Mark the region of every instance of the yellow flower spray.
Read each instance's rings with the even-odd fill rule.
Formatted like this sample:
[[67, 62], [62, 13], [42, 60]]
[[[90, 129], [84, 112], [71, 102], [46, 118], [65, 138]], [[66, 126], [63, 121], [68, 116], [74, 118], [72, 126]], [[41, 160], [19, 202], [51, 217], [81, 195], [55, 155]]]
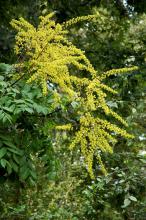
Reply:
[[[82, 111], [80, 113], [79, 130], [76, 132], [69, 149], [72, 149], [76, 146], [80, 146], [91, 178], [94, 178], [94, 174], [92, 166], [93, 164], [93, 157], [96, 157], [104, 174], [107, 173], [101, 158], [101, 152], [107, 152], [112, 153], [112, 144], [116, 142], [115, 134], [119, 134], [124, 137], [129, 138], [133, 137], [124, 130], [109, 122], [100, 118], [99, 114], [95, 114], [98, 110], [102, 110], [106, 115], [110, 115], [127, 127], [127, 123], [118, 114], [109, 108], [106, 102], [106, 93], [116, 93], [116, 91], [101, 82], [102, 80], [113, 74], [125, 73], [129, 71], [137, 70], [137, 67], [118, 69], [111, 70], [99, 75], [85, 55], [85, 53], [69, 42], [66, 36], [68, 32], [67, 27], [81, 21], [88, 21], [92, 19], [97, 20], [100, 14], [85, 16], [72, 19], [62, 24], [56, 24], [54, 20], [52, 20], [53, 13], [40, 18], [40, 23], [37, 28], [32, 25], [22, 18], [18, 20], [12, 20], [11, 25], [17, 30], [15, 51], [17, 55], [23, 54], [24, 58], [23, 62], [16, 64], [16, 66], [21, 66], [23, 69], [27, 83], [38, 83], [42, 88], [42, 92], [45, 96], [48, 92], [47, 82], [57, 85], [59, 89], [58, 96], [59, 98], [59, 93], [66, 94], [71, 103], [74, 100], [78, 99], [82, 106]], [[80, 71], [86, 71], [89, 75], [86, 77], [82, 78], [76, 74], [69, 71], [72, 65]], [[65, 129], [70, 130], [72, 126], [71, 124], [56, 127], [60, 130], [64, 130]], [[57, 96], [56, 90], [54, 96]]]

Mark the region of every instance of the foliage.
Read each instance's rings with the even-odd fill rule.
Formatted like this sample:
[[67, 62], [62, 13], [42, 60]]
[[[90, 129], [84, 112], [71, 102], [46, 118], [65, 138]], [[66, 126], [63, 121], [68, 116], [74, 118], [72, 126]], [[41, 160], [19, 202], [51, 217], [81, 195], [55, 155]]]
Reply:
[[[0, 163], [1, 167], [0, 188], [0, 219], [79, 219], [108, 219], [123, 220], [128, 219], [145, 220], [145, 145], [146, 141], [145, 130], [145, 75], [145, 19], [145, 15], [134, 14], [134, 10], [144, 11], [140, 4], [136, 5], [136, 1], [127, 1], [136, 8], [130, 8], [117, 4], [123, 1], [103, 1], [49, 1], [43, 0], [31, 1], [5, 1], [0, 9], [2, 18], [0, 22], [1, 34], [0, 38], [2, 43], [1, 50], [1, 62], [12, 63], [17, 63], [17, 66], [0, 63], [0, 93], [1, 97], [0, 122]], [[42, 95], [40, 81], [25, 84], [33, 72], [28, 67], [31, 60], [30, 55], [25, 54], [28, 50], [22, 50], [18, 60], [11, 49], [14, 43], [14, 33], [8, 22], [13, 18], [24, 17], [33, 24], [36, 29], [38, 25], [38, 15], [55, 10], [55, 19], [48, 21], [55, 25], [50, 29], [50, 33], [54, 33], [57, 25], [62, 28], [62, 34], [58, 35], [70, 43], [61, 41], [63, 50], [56, 49], [61, 59], [67, 56], [65, 49], [74, 44], [74, 48], [80, 48], [92, 63], [96, 73], [102, 80], [103, 86], [108, 85], [119, 93], [113, 98], [109, 91], [105, 101], [109, 109], [123, 116], [128, 125], [126, 130], [134, 135], [135, 139], [126, 139], [116, 135], [117, 142], [113, 146], [113, 155], [105, 152], [99, 152], [108, 172], [105, 177], [101, 172], [101, 168], [93, 156], [93, 167], [95, 179], [91, 181], [84, 165], [84, 158], [80, 155], [80, 150], [71, 151], [67, 148], [73, 139], [75, 133], [85, 128], [84, 118], [85, 108], [86, 85], [82, 85], [83, 79], [95, 83], [96, 79], [89, 74], [88, 70], [79, 71], [74, 64], [67, 63], [69, 75], [80, 79], [80, 83], [71, 81], [71, 87], [67, 83], [67, 88], [71, 88], [75, 93], [78, 89], [78, 95], [69, 95], [47, 76], [47, 96]], [[97, 19], [82, 17], [85, 21], [68, 27], [69, 32], [66, 28], [64, 20], [82, 15], [93, 14], [97, 14]], [[92, 110], [92, 120], [97, 118], [121, 125], [111, 114], [105, 115], [101, 108], [96, 111]], [[125, 66], [139, 66], [138, 71], [126, 72], [119, 74]], [[104, 79], [105, 73], [110, 75], [111, 69], [123, 68], [114, 74]], [[91, 136], [92, 130], [87, 129], [87, 135]], [[79, 19], [69, 20], [70, 25]], [[35, 47], [29, 46], [32, 50], [34, 57]], [[79, 64], [85, 64], [83, 60], [78, 60]], [[56, 24], [55, 20], [64, 22], [60, 24]], [[64, 57], [62, 57], [60, 51], [64, 51]], [[50, 45], [56, 44], [52, 39]], [[24, 29], [22, 34], [28, 34]], [[39, 37], [33, 38], [38, 42]], [[78, 97], [79, 92], [83, 98]], [[129, 10], [130, 17], [126, 14]], [[74, 56], [80, 56], [77, 52]], [[104, 87], [100, 89], [105, 92]], [[97, 7], [102, 4], [102, 8]], [[55, 54], [54, 49], [51, 54]]]
[[[32, 137], [36, 134], [36, 130], [37, 122], [35, 117], [35, 124], [32, 124], [32, 120], [30, 116], [33, 114], [40, 114], [45, 115], [49, 112], [46, 103], [43, 106], [43, 96], [41, 100], [41, 94], [39, 90], [34, 85], [34, 87], [26, 85], [22, 82], [14, 88], [10, 85], [12, 81], [8, 81], [7, 79], [12, 77], [14, 69], [7, 74], [4, 72], [2, 74], [6, 76], [1, 76], [1, 109], [0, 113], [1, 127], [1, 151], [0, 149], [1, 166], [6, 169], [6, 173], [10, 174], [13, 172], [19, 173], [20, 179], [25, 180], [30, 177], [30, 180], [35, 178], [34, 168], [31, 164], [32, 159], [30, 154], [35, 150], [30, 148], [32, 141]], [[39, 137], [40, 135], [38, 130], [38, 141], [37, 137], [32, 145], [36, 148], [36, 153], [39, 148], [35, 145], [41, 144], [39, 142]], [[5, 66], [6, 70], [11, 67], [5, 64], [1, 64], [1, 68]], [[39, 104], [39, 100], [41, 101], [41, 105]], [[26, 120], [27, 116], [29, 118]]]
[[[94, 212], [88, 213], [88, 219], [92, 218], [95, 219], [99, 218], [100, 219], [124, 219], [128, 218], [139, 219], [144, 219], [145, 213], [145, 199], [141, 200], [141, 194], [146, 184], [142, 181], [144, 173], [143, 172], [139, 173], [139, 167], [144, 166], [144, 164], [140, 164], [140, 158], [142, 157], [137, 157], [138, 161], [137, 162], [137, 169], [133, 168], [131, 158], [125, 166], [119, 167], [111, 168], [109, 175], [104, 177], [98, 177], [84, 192], [87, 196], [88, 200], [90, 200], [89, 204], [92, 205]], [[134, 154], [132, 158], [135, 158]]]

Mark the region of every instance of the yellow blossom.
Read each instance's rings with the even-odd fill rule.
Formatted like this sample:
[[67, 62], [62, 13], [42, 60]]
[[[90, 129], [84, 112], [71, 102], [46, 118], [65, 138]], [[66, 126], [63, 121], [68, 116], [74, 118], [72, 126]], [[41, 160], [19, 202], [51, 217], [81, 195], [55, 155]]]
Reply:
[[[132, 138], [133, 136], [129, 134], [124, 130], [100, 116], [102, 110], [104, 114], [109, 115], [116, 119], [125, 126], [127, 126], [127, 124], [123, 118], [115, 112], [107, 105], [106, 98], [108, 93], [116, 94], [117, 92], [102, 82], [103, 79], [113, 74], [128, 73], [126, 72], [137, 70], [137, 67], [117, 69], [110, 70], [99, 75], [85, 55], [85, 52], [79, 49], [75, 46], [67, 39], [66, 35], [68, 32], [67, 28], [77, 22], [95, 20], [100, 16], [100, 14], [78, 17], [70, 20], [62, 24], [56, 24], [54, 20], [50, 20], [55, 13], [48, 14], [50, 15], [40, 17], [40, 23], [37, 28], [36, 28], [28, 22], [22, 18], [18, 20], [12, 20], [11, 25], [17, 30], [15, 51], [17, 55], [21, 54], [24, 56], [24, 60], [20, 63], [16, 64], [16, 68], [21, 69], [20, 76], [22, 76], [22, 72], [25, 73], [25, 78], [29, 84], [35, 82], [41, 86], [43, 95], [48, 94], [48, 87], [47, 82], [54, 84], [58, 89], [52, 92], [54, 100], [53, 107], [56, 107], [61, 101], [61, 95], [65, 94], [71, 102], [75, 100], [80, 103], [80, 109], [78, 110], [79, 122], [79, 127], [75, 134], [71, 144], [70, 149], [80, 146], [91, 178], [94, 178], [94, 172], [92, 167], [94, 158], [95, 156], [104, 174], [107, 173], [101, 158], [101, 153], [104, 152], [113, 153], [112, 147], [116, 140], [116, 134], [120, 135], [126, 138]], [[73, 125], [69, 124], [59, 125], [55, 129], [62, 130], [73, 130]], [[87, 75], [86, 77], [82, 77], [75, 72], [69, 70], [73, 67], [79, 71], [86, 71]], [[18, 78], [18, 73], [16, 77]]]
[[72, 126], [71, 124], [67, 124], [63, 125], [60, 125], [56, 126], [56, 129], [59, 130], [71, 130]]

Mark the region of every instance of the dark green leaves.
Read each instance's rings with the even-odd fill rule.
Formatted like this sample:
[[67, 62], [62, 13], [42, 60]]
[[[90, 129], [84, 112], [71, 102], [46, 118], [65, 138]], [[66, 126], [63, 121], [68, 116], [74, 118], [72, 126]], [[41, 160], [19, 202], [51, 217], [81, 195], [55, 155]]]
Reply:
[[3, 158], [4, 154], [5, 155], [7, 151], [7, 149], [3, 147], [3, 148], [0, 149], [0, 159]]
[[[13, 70], [13, 66], [8, 64], [2, 63], [0, 63], [0, 75], [3, 74], [7, 74], [9, 73]], [[1, 77], [0, 79], [1, 81]]]

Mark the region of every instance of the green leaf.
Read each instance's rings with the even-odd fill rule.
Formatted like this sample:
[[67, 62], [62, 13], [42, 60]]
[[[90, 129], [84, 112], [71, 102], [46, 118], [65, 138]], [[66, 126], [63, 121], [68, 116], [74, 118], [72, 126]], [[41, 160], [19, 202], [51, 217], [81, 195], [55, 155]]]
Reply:
[[129, 199], [125, 199], [124, 202], [124, 206], [123, 204], [122, 208], [125, 208], [130, 205], [131, 201]]
[[2, 76], [0, 76], [0, 81], [4, 81], [4, 77]]
[[23, 100], [15, 100], [15, 103], [20, 104], [25, 104], [25, 101]]
[[0, 162], [2, 167], [5, 168], [6, 164], [7, 164], [7, 160], [3, 159], [1, 159]]
[[12, 112], [12, 109], [8, 107], [3, 107], [3, 110], [5, 110], [9, 112]]
[[0, 111], [0, 119], [3, 119], [4, 115], [4, 113], [1, 109]]
[[137, 201], [136, 197], [132, 196], [131, 196], [128, 198], [132, 201], [136, 202]]
[[12, 148], [16, 148], [14, 144], [13, 143], [6, 140], [6, 142], [4, 139], [3, 143], [8, 146]]
[[20, 175], [22, 180], [26, 180], [28, 177], [30, 173], [29, 174], [29, 169], [26, 167], [21, 167], [20, 170]]
[[13, 113], [15, 115], [16, 115], [22, 112], [22, 109], [20, 108], [15, 108], [15, 109]]
[[18, 165], [12, 161], [10, 162], [12, 169], [16, 172], [18, 172]]
[[20, 162], [20, 157], [19, 157], [15, 154], [13, 154], [13, 158], [18, 165]]
[[8, 148], [8, 150], [15, 154], [22, 156], [23, 154], [24, 153], [15, 147], [15, 149], [13, 148]]
[[18, 148], [11, 142], [7, 141], [3, 141], [3, 143], [7, 146], [8, 146], [7, 150], [8, 150], [15, 154], [22, 156], [23, 155], [23, 151]]
[[8, 174], [11, 174], [12, 173], [12, 169], [11, 165], [7, 160], [7, 170]]
[[5, 148], [1, 148], [0, 151], [0, 159], [7, 153], [7, 149]]
[[20, 92], [18, 89], [14, 88], [12, 88], [12, 91], [15, 93], [19, 94]]
[[29, 113], [30, 113], [30, 114], [34, 112], [32, 108], [30, 108], [26, 107], [24, 110]]
[[0, 85], [3, 87], [7, 87], [7, 83], [3, 81], [0, 81]]
[[48, 108], [45, 107], [37, 104], [35, 102], [33, 105], [34, 109], [38, 112], [36, 113], [40, 113], [47, 114], [48, 112]]
[[113, 107], [118, 108], [118, 107], [117, 103], [112, 101], [108, 101], [107, 104], [108, 106], [112, 108]]
[[36, 173], [35, 171], [31, 170], [30, 173], [34, 180], [35, 179], [37, 178]]
[[12, 113], [14, 111], [15, 107], [15, 105], [13, 103], [9, 108], [11, 111]]
[[6, 73], [7, 74], [12, 71], [13, 67], [14, 66], [8, 65], [10, 64], [0, 63], [0, 73]]
[[2, 134], [0, 134], [0, 138], [3, 140], [7, 141], [11, 141], [11, 140], [10, 136], [4, 135], [4, 132], [2, 136]]
[[140, 159], [141, 162], [145, 164], [146, 164], [146, 159]]
[[34, 180], [34, 178], [33, 180], [30, 176], [28, 179], [28, 180], [32, 186], [34, 186], [36, 182]]
[[79, 103], [75, 101], [74, 100], [71, 104], [71, 105], [74, 109], [78, 107], [79, 105]]
[[11, 123], [12, 123], [12, 118], [9, 114], [5, 113], [4, 114], [4, 115], [2, 119], [3, 123], [7, 122], [7, 121]]

